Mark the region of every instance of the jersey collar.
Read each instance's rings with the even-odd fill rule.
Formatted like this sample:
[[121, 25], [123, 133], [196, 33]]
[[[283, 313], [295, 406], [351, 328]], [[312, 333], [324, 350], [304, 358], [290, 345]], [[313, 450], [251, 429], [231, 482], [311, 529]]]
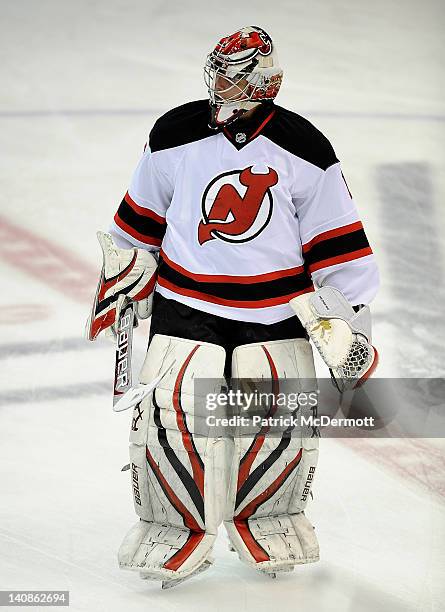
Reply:
[[272, 118], [275, 113], [275, 107], [272, 101], [260, 105], [249, 119], [244, 119], [240, 118], [222, 129], [223, 133], [230, 142], [239, 150], [256, 138], [262, 131], [267, 124]]

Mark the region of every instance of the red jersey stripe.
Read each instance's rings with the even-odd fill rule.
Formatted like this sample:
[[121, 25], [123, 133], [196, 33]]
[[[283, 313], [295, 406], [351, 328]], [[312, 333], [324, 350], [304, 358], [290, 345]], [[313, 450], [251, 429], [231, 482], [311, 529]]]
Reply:
[[325, 240], [336, 237], [351, 233], [360, 229], [364, 229], [361, 221], [357, 221], [357, 222], [336, 228], [323, 232], [319, 234], [303, 245], [303, 253], [307, 253], [314, 245]]
[[370, 246], [362, 249], [349, 253], [332, 257], [318, 262], [310, 265], [309, 268], [310, 273], [314, 272], [320, 269], [358, 259], [372, 254], [372, 250]]
[[153, 211], [144, 207], [139, 206], [131, 197], [127, 191], [124, 197], [124, 199], [134, 211], [138, 214], [142, 216], [148, 217], [161, 224], [164, 225], [166, 224], [166, 219]]
[[128, 234], [139, 241], [152, 246], [160, 246], [162, 241], [157, 238], [148, 236], [141, 233], [137, 231], [126, 223], [119, 217], [117, 212], [114, 217], [115, 224]]

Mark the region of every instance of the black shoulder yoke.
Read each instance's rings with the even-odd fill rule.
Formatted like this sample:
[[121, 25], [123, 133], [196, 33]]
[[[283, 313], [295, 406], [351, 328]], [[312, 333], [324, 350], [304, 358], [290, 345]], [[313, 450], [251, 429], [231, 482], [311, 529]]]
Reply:
[[216, 134], [217, 132], [208, 126], [209, 118], [209, 100], [205, 99], [190, 102], [175, 108], [162, 115], [155, 123], [149, 135], [149, 147], [152, 152], [171, 148], [190, 143]]
[[264, 128], [262, 135], [289, 152], [315, 165], [324, 170], [339, 161], [336, 156], [332, 146], [329, 141], [311, 122], [299, 115], [282, 107], [275, 105], [276, 112], [273, 118]]

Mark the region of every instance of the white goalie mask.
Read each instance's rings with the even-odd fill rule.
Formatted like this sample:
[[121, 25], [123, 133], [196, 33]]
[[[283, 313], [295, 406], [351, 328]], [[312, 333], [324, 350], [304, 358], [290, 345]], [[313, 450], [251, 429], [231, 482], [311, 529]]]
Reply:
[[204, 69], [204, 78], [208, 89], [211, 109], [211, 119], [210, 126], [216, 129], [234, 121], [246, 112], [259, 104], [263, 101], [272, 100], [276, 97], [282, 81], [283, 71], [279, 66], [275, 48], [269, 35], [262, 29], [256, 26], [247, 26], [228, 36], [221, 39], [212, 52], [208, 54]]

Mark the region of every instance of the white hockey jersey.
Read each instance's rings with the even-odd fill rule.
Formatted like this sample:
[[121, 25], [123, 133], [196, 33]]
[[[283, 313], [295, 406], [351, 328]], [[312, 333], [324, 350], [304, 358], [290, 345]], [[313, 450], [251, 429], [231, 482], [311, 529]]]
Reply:
[[336, 156], [328, 140], [306, 119], [273, 103], [262, 104], [249, 120], [238, 120], [226, 128], [216, 131], [208, 128], [209, 110], [208, 99], [186, 104], [168, 112], [156, 122], [150, 134], [148, 145], [136, 169], [128, 190], [117, 211], [111, 230], [119, 245], [161, 250], [156, 290], [165, 296], [200, 310], [231, 319], [269, 324], [294, 316], [288, 300], [302, 293], [314, 290], [314, 286], [331, 285], [341, 290], [353, 305], [369, 303], [378, 289], [378, 274], [376, 263]]

